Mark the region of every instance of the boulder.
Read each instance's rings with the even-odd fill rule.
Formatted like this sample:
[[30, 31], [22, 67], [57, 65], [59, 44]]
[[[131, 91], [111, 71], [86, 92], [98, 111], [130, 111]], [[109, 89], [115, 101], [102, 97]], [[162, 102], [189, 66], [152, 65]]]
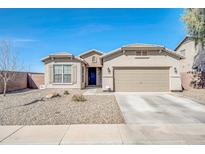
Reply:
[[61, 96], [57, 93], [49, 93], [51, 94], [47, 94], [45, 97], [46, 99], [50, 99], [55, 97], [59, 97]]

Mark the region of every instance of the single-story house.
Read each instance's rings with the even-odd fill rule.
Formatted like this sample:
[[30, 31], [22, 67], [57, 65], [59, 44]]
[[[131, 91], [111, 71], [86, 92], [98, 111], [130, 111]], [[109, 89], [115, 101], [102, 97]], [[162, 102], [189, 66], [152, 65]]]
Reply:
[[175, 52], [160, 45], [144, 44], [133, 44], [129, 45], [126, 45], [107, 53], [103, 53], [97, 50], [91, 50], [84, 53], [78, 56], [68, 53], [62, 53], [52, 54], [42, 59], [45, 65], [45, 88], [77, 88], [81, 89], [85, 88], [89, 86], [96, 86], [101, 87], [105, 91], [130, 92], [157, 92], [178, 91], [182, 90], [181, 83], [179, 62], [183, 57]]

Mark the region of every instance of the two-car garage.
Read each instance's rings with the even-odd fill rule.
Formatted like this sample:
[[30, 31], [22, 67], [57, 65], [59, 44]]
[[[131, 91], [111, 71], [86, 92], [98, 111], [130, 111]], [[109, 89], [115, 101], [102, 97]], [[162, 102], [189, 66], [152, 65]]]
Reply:
[[169, 67], [116, 67], [118, 68], [114, 68], [114, 90], [117, 92], [165, 92], [169, 91]]
[[104, 91], [127, 92], [159, 92], [178, 91], [182, 90], [181, 84], [180, 71], [180, 61], [183, 57], [177, 54], [173, 51], [162, 46], [155, 45], [141, 44], [132, 44], [130, 45], [124, 46], [109, 53], [101, 56], [103, 64], [102, 71], [102, 88]]

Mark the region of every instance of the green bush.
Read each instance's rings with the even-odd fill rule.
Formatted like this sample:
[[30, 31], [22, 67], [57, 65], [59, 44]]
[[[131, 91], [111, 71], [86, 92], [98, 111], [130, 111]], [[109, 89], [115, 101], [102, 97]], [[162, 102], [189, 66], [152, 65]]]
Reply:
[[83, 102], [88, 100], [81, 94], [80, 95], [78, 94], [72, 96], [72, 101], [79, 102]]
[[70, 94], [66, 89], [64, 92], [64, 95], [69, 95]]

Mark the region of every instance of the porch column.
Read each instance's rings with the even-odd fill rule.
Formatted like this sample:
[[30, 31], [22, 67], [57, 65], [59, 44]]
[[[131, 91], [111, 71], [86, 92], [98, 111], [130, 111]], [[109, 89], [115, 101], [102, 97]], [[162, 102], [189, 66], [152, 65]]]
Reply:
[[102, 71], [100, 67], [96, 67], [96, 86], [102, 86]]

